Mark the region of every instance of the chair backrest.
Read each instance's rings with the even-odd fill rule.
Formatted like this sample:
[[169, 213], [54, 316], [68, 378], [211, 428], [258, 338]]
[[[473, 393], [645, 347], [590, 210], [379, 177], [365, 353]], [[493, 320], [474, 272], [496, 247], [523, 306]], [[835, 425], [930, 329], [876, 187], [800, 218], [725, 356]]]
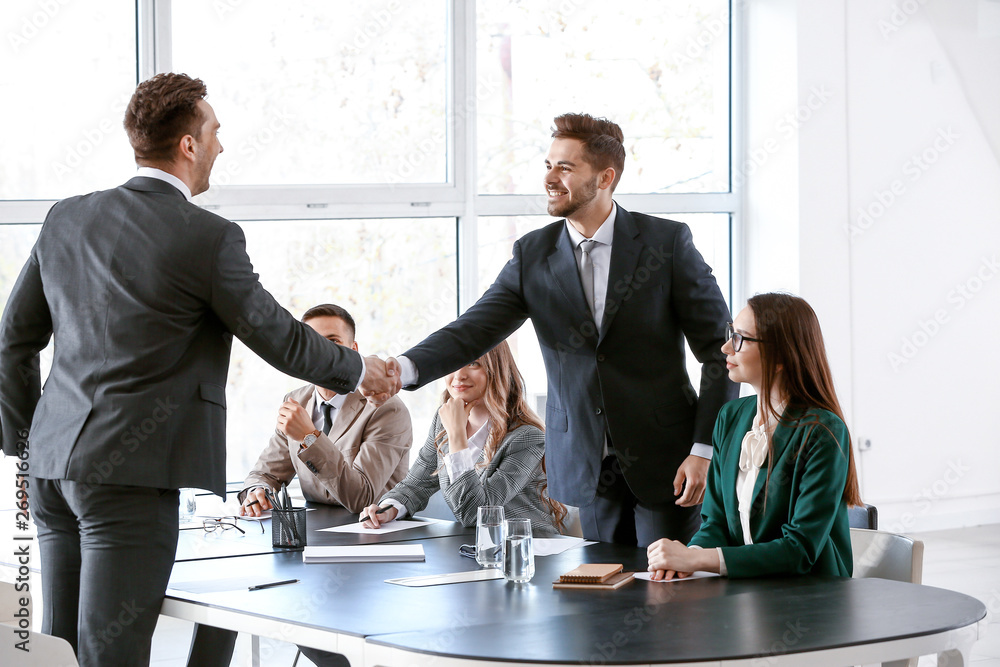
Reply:
[[850, 528], [859, 528], [873, 530], [877, 530], [878, 526], [878, 512], [876, 506], [866, 504], [859, 507], [848, 507], [849, 522]]
[[[22, 638], [19, 628], [6, 624], [0, 624], [0, 665], [16, 665], [20, 667], [79, 667], [75, 654], [70, 644], [62, 638], [35, 632], [29, 632], [27, 640]], [[30, 649], [26, 651], [17, 647], [20, 646]]]
[[919, 584], [922, 578], [923, 542], [902, 535], [866, 529], [850, 528], [851, 534], [854, 578], [881, 578]]
[[21, 600], [27, 598], [28, 605], [27, 606], [29, 617], [31, 614], [31, 597], [29, 592], [17, 592], [14, 583], [8, 582], [0, 582], [0, 623], [5, 623], [13, 625], [17, 625], [18, 618], [14, 615], [22, 609]]

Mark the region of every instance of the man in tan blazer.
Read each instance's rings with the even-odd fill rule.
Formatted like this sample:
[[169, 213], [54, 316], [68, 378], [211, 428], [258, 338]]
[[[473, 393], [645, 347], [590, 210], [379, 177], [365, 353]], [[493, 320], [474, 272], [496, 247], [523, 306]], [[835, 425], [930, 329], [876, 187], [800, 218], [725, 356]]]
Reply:
[[[408, 469], [408, 452], [412, 442], [411, 419], [400, 398], [394, 397], [378, 408], [367, 402], [360, 391], [342, 395], [314, 385], [307, 385], [288, 394], [279, 410], [276, 430], [248, 476], [240, 496], [242, 513], [256, 516], [271, 507], [264, 492], [264, 487], [275, 490], [298, 474], [304, 497], [311, 501], [342, 506], [353, 512], [359, 512], [401, 481]], [[355, 322], [346, 310], [332, 303], [310, 308], [302, 317], [302, 321], [328, 339], [356, 351]]]
[[[298, 474], [304, 497], [310, 501], [343, 506], [355, 514], [375, 502], [405, 477], [408, 469], [408, 454], [412, 441], [411, 422], [408, 410], [396, 395], [376, 409], [359, 391], [343, 395], [311, 384], [289, 393], [278, 411], [277, 428], [247, 478], [240, 494], [241, 514], [257, 516], [272, 507], [264, 492], [265, 486], [275, 491]], [[238, 633], [230, 630], [195, 624], [187, 665], [200, 667], [230, 665]], [[332, 303], [310, 308], [302, 317], [303, 322], [329, 340], [357, 351], [355, 320], [345, 309]], [[350, 667], [343, 655], [300, 646], [302, 653], [320, 667]]]

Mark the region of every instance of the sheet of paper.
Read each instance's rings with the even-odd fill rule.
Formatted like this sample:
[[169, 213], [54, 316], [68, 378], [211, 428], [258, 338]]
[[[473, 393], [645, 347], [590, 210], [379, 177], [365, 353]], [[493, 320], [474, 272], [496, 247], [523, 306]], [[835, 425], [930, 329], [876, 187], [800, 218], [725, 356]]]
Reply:
[[383, 524], [377, 529], [365, 528], [360, 521], [354, 523], [322, 529], [320, 531], [339, 533], [364, 534], [380, 535], [415, 528], [424, 527], [440, 521], [435, 519], [426, 519], [418, 521], [404, 519]]
[[670, 583], [686, 581], [692, 579], [712, 577], [718, 577], [720, 574], [701, 571], [694, 572], [688, 577], [683, 579], [657, 580], [655, 581], [651, 579], [653, 573], [647, 571], [647, 572], [635, 572], [635, 578], [653, 582], [654, 583]]
[[535, 556], [546, 556], [559, 554], [571, 549], [581, 547], [596, 543], [592, 541], [587, 541], [582, 538], [572, 537], [559, 537], [557, 538], [533, 538], [532, 543]]
[[269, 582], [266, 578], [259, 575], [246, 576], [203, 581], [179, 582], [169, 584], [167, 588], [191, 593], [205, 593], [242, 590], [247, 590], [249, 587]]
[[387, 579], [385, 583], [416, 587], [492, 580], [504, 578], [502, 572], [495, 568], [447, 574], [433, 575]]

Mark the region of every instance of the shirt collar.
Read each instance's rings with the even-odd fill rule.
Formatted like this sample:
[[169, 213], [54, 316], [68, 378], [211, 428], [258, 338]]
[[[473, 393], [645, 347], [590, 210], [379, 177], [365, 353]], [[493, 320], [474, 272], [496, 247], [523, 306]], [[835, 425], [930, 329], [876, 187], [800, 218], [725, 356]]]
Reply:
[[[612, 209], [609, 215], [595, 233], [591, 240], [611, 247], [614, 234], [614, 222], [616, 218], [617, 204], [613, 201]], [[580, 243], [587, 239], [566, 219], [565, 224], [574, 248], [578, 247]]]
[[168, 172], [152, 167], [138, 167], [136, 175], [157, 179], [165, 182], [177, 188], [185, 197], [187, 201], [191, 201], [192, 195], [188, 186], [180, 179], [176, 176]]
[[325, 401], [319, 393], [318, 388], [314, 387], [313, 397], [314, 403], [318, 408], [322, 403], [327, 402], [335, 409], [342, 409], [348, 395], [349, 394], [335, 394], [329, 401]]
[[489, 429], [490, 423], [488, 419], [468, 440], [468, 444], [470, 448], [476, 447], [481, 450], [484, 448], [489, 435]]

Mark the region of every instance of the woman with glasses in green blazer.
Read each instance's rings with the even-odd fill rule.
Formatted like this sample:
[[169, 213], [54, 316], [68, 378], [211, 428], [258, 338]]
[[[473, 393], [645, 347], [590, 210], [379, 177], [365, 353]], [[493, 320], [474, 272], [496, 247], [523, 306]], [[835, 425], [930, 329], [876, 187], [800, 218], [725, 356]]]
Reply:
[[767, 293], [754, 296], [730, 325], [728, 339], [724, 346], [730, 380], [751, 384], [757, 395], [731, 401], [722, 408], [713, 431], [713, 454], [702, 511], [702, 526], [687, 545], [663, 538], [648, 546], [649, 570], [655, 579], [683, 578], [695, 571], [715, 572], [732, 578], [788, 574], [852, 575], [852, 558], [847, 506], [862, 505], [849, 433], [833, 384], [816, 312], [801, 298], [785, 294]]

